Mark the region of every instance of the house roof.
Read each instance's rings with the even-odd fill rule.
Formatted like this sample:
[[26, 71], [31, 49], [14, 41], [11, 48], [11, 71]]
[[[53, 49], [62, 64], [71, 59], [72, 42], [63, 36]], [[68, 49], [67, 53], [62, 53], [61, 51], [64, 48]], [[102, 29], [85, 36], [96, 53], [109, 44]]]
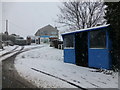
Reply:
[[58, 29], [54, 27], [49, 24], [49, 25], [43, 27], [39, 29], [38, 30], [35, 34], [35, 36], [37, 32], [47, 30], [57, 30], [58, 32]]
[[90, 31], [99, 29], [108, 27], [110, 24], [105, 25], [99, 26], [88, 28], [77, 30], [70, 32], [63, 33], [62, 35], [65, 35], [75, 33], [86, 31]]
[[49, 25], [42, 27], [44, 28], [38, 29], [41, 30], [45, 30], [47, 29], [52, 30], [50, 29], [54, 30], [58, 30], [57, 29], [49, 24]]

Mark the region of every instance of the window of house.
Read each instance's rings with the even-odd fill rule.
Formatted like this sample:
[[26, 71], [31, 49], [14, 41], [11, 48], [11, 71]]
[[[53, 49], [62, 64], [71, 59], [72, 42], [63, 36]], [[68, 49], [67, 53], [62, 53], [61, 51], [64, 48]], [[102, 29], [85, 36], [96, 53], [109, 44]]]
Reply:
[[41, 42], [45, 41], [43, 40], [45, 39], [41, 39]]
[[94, 31], [90, 31], [90, 48], [106, 48], [106, 31], [104, 30], [98, 30]]
[[53, 33], [53, 35], [58, 33], [56, 32], [51, 32], [52, 35]]
[[73, 48], [74, 46], [74, 36], [72, 35], [65, 35], [64, 38], [64, 48]]

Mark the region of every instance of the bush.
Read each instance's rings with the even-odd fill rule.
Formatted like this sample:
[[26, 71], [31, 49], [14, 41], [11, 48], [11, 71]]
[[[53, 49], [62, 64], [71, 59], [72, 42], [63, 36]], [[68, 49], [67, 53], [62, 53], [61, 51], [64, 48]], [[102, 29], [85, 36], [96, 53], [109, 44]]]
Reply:
[[58, 48], [59, 43], [60, 44], [63, 44], [63, 42], [58, 40], [53, 40], [52, 42], [52, 46], [56, 48]]

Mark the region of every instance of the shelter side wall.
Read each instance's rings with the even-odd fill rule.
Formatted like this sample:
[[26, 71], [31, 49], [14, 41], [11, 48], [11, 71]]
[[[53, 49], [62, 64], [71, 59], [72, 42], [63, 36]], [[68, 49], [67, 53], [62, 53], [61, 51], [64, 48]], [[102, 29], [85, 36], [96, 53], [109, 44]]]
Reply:
[[111, 43], [107, 30], [106, 31], [106, 48], [90, 48], [90, 33], [88, 33], [88, 45], [89, 43], [88, 48], [89, 48], [88, 51], [89, 55], [88, 53], [88, 61], [89, 67], [101, 68], [106, 69], [111, 69], [112, 65], [111, 67], [112, 64], [110, 51], [111, 47]]
[[102, 68], [106, 69], [110, 69], [111, 68], [110, 65], [111, 65], [110, 62], [109, 58], [110, 60], [109, 56], [109, 52], [108, 54], [109, 50], [107, 49], [89, 49], [89, 59], [88, 64], [89, 62], [89, 67]]
[[64, 49], [64, 62], [69, 63], [75, 64], [76, 63], [75, 56], [75, 49]]
[[112, 56], [111, 52], [112, 48], [112, 42], [110, 38], [110, 36], [108, 32], [109, 31], [106, 32], [107, 36], [108, 48], [109, 52], [108, 50], [109, 56], [109, 58], [110, 68], [112, 68]]

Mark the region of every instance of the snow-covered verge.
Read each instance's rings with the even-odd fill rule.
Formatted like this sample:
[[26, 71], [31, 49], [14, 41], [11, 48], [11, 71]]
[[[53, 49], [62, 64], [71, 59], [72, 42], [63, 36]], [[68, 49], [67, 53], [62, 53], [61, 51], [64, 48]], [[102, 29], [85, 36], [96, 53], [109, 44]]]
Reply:
[[72, 85], [69, 83], [67, 82], [71, 82], [71, 83], [84, 88], [118, 88], [118, 73], [114, 73], [111, 75], [107, 75], [101, 72], [96, 72], [95, 73], [96, 69], [87, 68], [85, 67], [77, 66], [73, 64], [65, 63], [63, 61], [63, 50], [60, 50], [47, 46], [41, 48], [32, 50], [22, 53], [16, 57], [15, 64], [15, 66], [19, 74], [26, 79], [31, 82], [35, 85], [39, 87], [48, 88], [74, 88], [77, 86]]

